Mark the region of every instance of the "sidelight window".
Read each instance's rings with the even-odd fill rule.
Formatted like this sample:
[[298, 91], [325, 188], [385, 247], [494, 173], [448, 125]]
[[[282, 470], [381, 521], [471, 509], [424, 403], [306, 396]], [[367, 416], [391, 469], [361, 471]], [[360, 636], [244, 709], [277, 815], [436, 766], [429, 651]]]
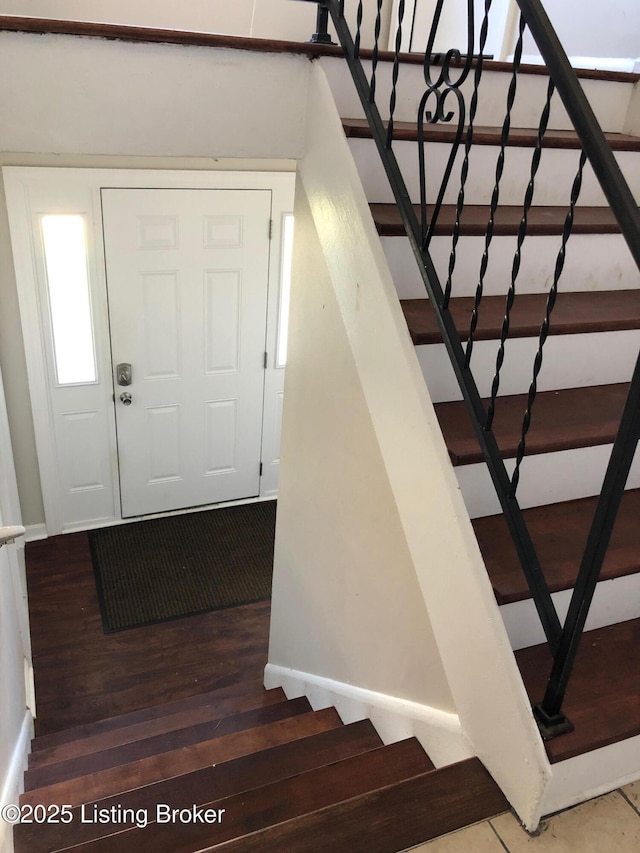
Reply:
[[59, 386], [92, 383], [97, 380], [93, 324], [91, 313], [90, 290], [88, 271], [85, 218], [80, 215], [46, 215], [41, 218], [48, 295], [56, 375]]
[[281, 368], [285, 367], [287, 358], [289, 315], [294, 227], [294, 215], [289, 213], [283, 216], [282, 227], [282, 256], [280, 291], [280, 301], [278, 325], [277, 357], [276, 366]]

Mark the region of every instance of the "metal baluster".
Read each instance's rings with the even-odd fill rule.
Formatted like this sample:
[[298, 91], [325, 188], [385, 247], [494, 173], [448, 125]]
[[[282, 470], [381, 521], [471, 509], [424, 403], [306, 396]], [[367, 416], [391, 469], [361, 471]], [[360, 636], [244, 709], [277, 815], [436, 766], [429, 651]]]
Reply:
[[578, 170], [572, 186], [570, 207], [564, 222], [562, 238], [562, 244], [557, 256], [553, 281], [547, 299], [545, 316], [540, 330], [538, 349], [534, 360], [533, 377], [529, 388], [527, 406], [523, 419], [520, 439], [516, 455], [516, 463], [512, 479], [511, 495], [515, 496], [519, 481], [520, 473], [520, 467], [526, 451], [526, 438], [531, 422], [531, 415], [537, 392], [537, 380], [543, 361], [543, 348], [549, 333], [551, 316], [557, 299], [558, 285], [564, 266], [566, 254], [566, 246], [572, 231], [575, 208], [581, 189], [584, 167], [587, 161], [586, 154], [582, 151], [580, 157]]
[[[443, 57], [440, 53], [432, 57], [432, 51], [440, 21], [444, 0], [438, 0], [429, 36], [424, 62], [424, 74], [427, 88], [421, 100], [418, 111], [418, 135], [420, 202], [423, 248], [427, 249], [434, 233], [456, 157], [464, 132], [466, 109], [460, 88], [470, 72], [473, 62], [474, 32], [474, 0], [467, 0], [467, 50], [462, 70], [457, 79], [452, 79], [452, 64], [461, 62], [462, 57], [459, 49], [449, 49]], [[447, 100], [453, 95], [458, 109], [458, 121], [456, 134], [429, 221], [427, 205], [427, 182], [424, 143], [424, 121], [430, 124], [441, 122], [449, 123], [455, 117], [455, 111], [446, 111]], [[437, 63], [442, 59], [442, 69], [434, 82], [431, 73], [433, 61]], [[427, 111], [427, 104], [432, 95], [435, 100], [434, 108]]]
[[356, 33], [354, 41], [354, 54], [357, 59], [360, 52], [361, 30], [363, 15], [363, 0], [359, 0], [357, 9], [356, 22]]
[[542, 704], [534, 706], [534, 712], [544, 736], [550, 737], [574, 728], [560, 711], [604, 559], [608, 548], [629, 473], [640, 438], [640, 354], [635, 366], [623, 412], [585, 548], [558, 648], [554, 656], [554, 663]]
[[390, 98], [390, 113], [387, 131], [387, 148], [391, 149], [393, 138], [394, 116], [396, 104], [397, 90], [397, 83], [399, 75], [399, 58], [402, 40], [402, 28], [405, 11], [405, 0], [400, 0], [398, 10], [398, 24], [395, 41], [395, 50], [392, 74], [392, 86]]
[[512, 266], [511, 278], [506, 300], [505, 313], [501, 330], [500, 342], [496, 360], [496, 370], [492, 384], [490, 399], [487, 412], [486, 428], [491, 429], [496, 407], [496, 403], [499, 387], [501, 370], [504, 360], [505, 346], [509, 333], [511, 312], [515, 299], [516, 284], [519, 273], [521, 262], [522, 247], [527, 233], [529, 211], [532, 205], [535, 186], [535, 178], [540, 164], [543, 140], [548, 124], [552, 97], [555, 89], [551, 79], [548, 85], [546, 100], [539, 125], [535, 148], [532, 158], [529, 181], [526, 189], [522, 216], [517, 235], [517, 245]]
[[507, 108], [501, 134], [501, 144], [496, 167], [496, 180], [492, 194], [489, 219], [485, 234], [485, 246], [481, 262], [480, 271], [471, 318], [468, 338], [465, 350], [465, 367], [469, 368], [474, 342], [474, 337], [479, 317], [479, 311], [483, 296], [485, 278], [488, 266], [489, 251], [493, 237], [495, 215], [499, 201], [500, 182], [504, 167], [505, 153], [508, 142], [511, 119], [511, 113], [515, 99], [517, 84], [517, 77], [521, 61], [525, 26], [524, 18], [520, 15], [518, 39], [514, 53], [513, 70], [507, 97]]
[[623, 235], [637, 264], [640, 269], [640, 208], [624, 177], [587, 98], [540, 1], [536, 0], [517, 0], [558, 92], [570, 119], [577, 133], [605, 196], [615, 214]]
[[374, 45], [372, 53], [372, 70], [370, 86], [370, 100], [375, 102], [376, 80], [376, 73], [378, 64], [379, 46], [379, 39], [381, 27], [381, 8], [384, 0], [377, 0], [377, 10], [374, 31]]
[[450, 254], [447, 279], [445, 284], [444, 293], [443, 308], [448, 308], [452, 287], [452, 279], [457, 259], [457, 246], [460, 234], [460, 223], [465, 201], [465, 190], [469, 167], [469, 157], [473, 142], [474, 125], [478, 102], [478, 95], [483, 66], [483, 55], [488, 33], [488, 18], [492, 0], [485, 0], [485, 11], [480, 33], [479, 51], [474, 76], [474, 84], [469, 113], [469, 123], [467, 128], [463, 161], [461, 169], [461, 183], [456, 204], [456, 215], [452, 238], [452, 249]]
[[[425, 52], [423, 72], [428, 88], [419, 106], [417, 135], [419, 163], [420, 207], [421, 228], [423, 240], [423, 246], [428, 230], [427, 193], [427, 180], [424, 149], [424, 128], [422, 119], [424, 107], [427, 99], [433, 90], [436, 94], [437, 99], [437, 91], [444, 81], [442, 70], [435, 84], [431, 79], [431, 69], [433, 45], [441, 17], [444, 0], [437, 0]], [[440, 60], [441, 55], [433, 57], [436, 63]]]

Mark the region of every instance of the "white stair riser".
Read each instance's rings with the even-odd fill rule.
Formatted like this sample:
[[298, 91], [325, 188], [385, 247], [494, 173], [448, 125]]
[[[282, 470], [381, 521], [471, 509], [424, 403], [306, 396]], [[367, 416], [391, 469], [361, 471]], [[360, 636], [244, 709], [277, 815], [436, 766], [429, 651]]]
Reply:
[[[517, 495], [519, 504], [523, 509], [596, 495], [600, 493], [605, 471], [609, 460], [612, 444], [530, 456], [523, 460]], [[501, 513], [501, 508], [485, 463], [472, 464], [454, 468], [470, 518], [478, 518]], [[640, 454], [636, 453], [627, 483], [627, 488], [640, 488]], [[513, 471], [515, 460], [506, 460], [506, 467], [510, 475]]]
[[[630, 381], [634, 365], [640, 349], [640, 330], [549, 336], [543, 350], [543, 362], [537, 383], [538, 391], [543, 391], [599, 385]], [[504, 361], [500, 376], [499, 395], [507, 395], [527, 393], [533, 376], [533, 363], [538, 347], [537, 338], [520, 338], [507, 341]], [[416, 350], [433, 402], [444, 402], [463, 398], [444, 344], [420, 345]], [[494, 376], [499, 341], [492, 340], [474, 342], [471, 366], [476, 383], [482, 396], [489, 397]], [[602, 352], [607, 352], [607, 359], [602, 358]]]
[[[573, 182], [578, 168], [579, 152], [574, 149], [543, 149], [539, 168], [535, 180], [534, 204], [568, 206]], [[393, 203], [394, 199], [376, 147], [372, 139], [350, 139], [349, 143], [369, 202]], [[465, 204], [490, 204], [495, 182], [496, 164], [500, 150], [498, 146], [473, 145], [469, 158], [469, 173], [465, 186]], [[499, 204], [522, 206], [530, 177], [533, 148], [511, 147], [506, 150], [503, 174], [500, 181]], [[416, 142], [400, 141], [394, 143], [393, 148], [412, 201], [419, 204], [420, 194], [418, 147]], [[453, 146], [444, 143], [427, 143], [426, 151], [427, 201], [432, 204], [435, 200]], [[640, 198], [640, 154], [636, 152], [616, 152], [616, 158], [636, 198]], [[579, 201], [581, 205], [606, 206], [607, 202], [591, 168], [586, 166]], [[464, 151], [462, 145], [457, 154], [456, 159], [444, 199], [444, 204], [455, 204], [459, 191]]]
[[[584, 79], [580, 81], [604, 131], [620, 132], [624, 130], [628, 108], [633, 90], [633, 83]], [[513, 127], [537, 128], [546, 97], [548, 79], [545, 75], [521, 73], [518, 78], [516, 98], [510, 121]], [[507, 94], [511, 79], [510, 72], [484, 70], [481, 85], [475, 125], [502, 126], [506, 112]], [[322, 57], [320, 61], [329, 81], [341, 116], [345, 118], [362, 117], [363, 111], [345, 61], [337, 58]], [[395, 113], [395, 120], [416, 122], [421, 97], [426, 90], [422, 65], [402, 63], [400, 71]], [[385, 62], [378, 65], [376, 80], [376, 103], [384, 119], [388, 118], [391, 88], [392, 63]], [[557, 94], [554, 98], [549, 124], [553, 129], [571, 129], [571, 125]], [[462, 89], [466, 104], [470, 103], [473, 86], [473, 74], [467, 80]], [[363, 61], [363, 67], [370, 80], [371, 62]], [[447, 101], [447, 106], [453, 110], [454, 98]], [[433, 108], [433, 97], [426, 109]]]
[[[588, 631], [640, 617], [640, 573], [598, 583], [585, 628]], [[546, 641], [533, 600], [528, 600], [501, 606], [500, 610], [513, 649], [516, 650], [540, 644]], [[561, 621], [564, 622], [573, 590], [565, 590], [551, 595]]]
[[[565, 265], [560, 282], [561, 289], [572, 291], [613, 290], [640, 288], [640, 273], [621, 235], [588, 235], [574, 234], [567, 245]], [[547, 293], [552, 282], [557, 256], [561, 243], [560, 236], [545, 236], [526, 239], [522, 251], [521, 266], [517, 281], [517, 293]], [[407, 238], [403, 237], [382, 237], [382, 244], [400, 299], [424, 298], [425, 292], [421, 276]], [[459, 240], [453, 284], [453, 296], [475, 296], [481, 261], [485, 243], [484, 237], [464, 237]], [[506, 294], [510, 282], [517, 237], [493, 237], [489, 253], [489, 265], [484, 281], [484, 295]], [[429, 249], [436, 269], [444, 286], [452, 243], [450, 237], [434, 237]]]

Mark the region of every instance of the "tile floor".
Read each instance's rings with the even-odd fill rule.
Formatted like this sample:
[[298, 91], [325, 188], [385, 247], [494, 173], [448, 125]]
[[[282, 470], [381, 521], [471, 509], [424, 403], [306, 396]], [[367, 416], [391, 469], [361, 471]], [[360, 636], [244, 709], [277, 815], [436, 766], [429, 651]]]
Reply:
[[635, 782], [611, 793], [555, 815], [541, 822], [538, 834], [533, 838], [525, 832], [512, 814], [506, 813], [491, 820], [472, 826], [412, 849], [411, 853], [503, 853], [517, 853], [540, 850], [546, 853], [638, 853], [640, 849], [640, 782]]

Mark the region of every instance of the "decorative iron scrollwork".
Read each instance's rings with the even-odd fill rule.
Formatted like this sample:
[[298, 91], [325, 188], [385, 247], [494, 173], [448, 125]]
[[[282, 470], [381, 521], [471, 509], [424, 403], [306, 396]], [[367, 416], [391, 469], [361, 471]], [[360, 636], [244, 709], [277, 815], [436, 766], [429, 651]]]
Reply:
[[[458, 48], [449, 49], [445, 54], [434, 54], [433, 49], [441, 21], [444, 0], [438, 0], [427, 44], [423, 70], [427, 88], [420, 101], [418, 112], [418, 134], [421, 220], [423, 240], [423, 248], [427, 249], [435, 229], [458, 151], [464, 135], [466, 119], [466, 105], [460, 89], [472, 69], [474, 45], [474, 0], [467, 0], [467, 48], [464, 56]], [[452, 122], [457, 113], [457, 124], [455, 136], [433, 208], [429, 214], [427, 203], [427, 182], [425, 150], [425, 125]], [[448, 109], [448, 104], [453, 98], [453, 109]], [[437, 66], [440, 70], [435, 79], [434, 70]], [[492, 0], [487, 0], [486, 11], [490, 6]], [[434, 104], [428, 108], [430, 100]]]

